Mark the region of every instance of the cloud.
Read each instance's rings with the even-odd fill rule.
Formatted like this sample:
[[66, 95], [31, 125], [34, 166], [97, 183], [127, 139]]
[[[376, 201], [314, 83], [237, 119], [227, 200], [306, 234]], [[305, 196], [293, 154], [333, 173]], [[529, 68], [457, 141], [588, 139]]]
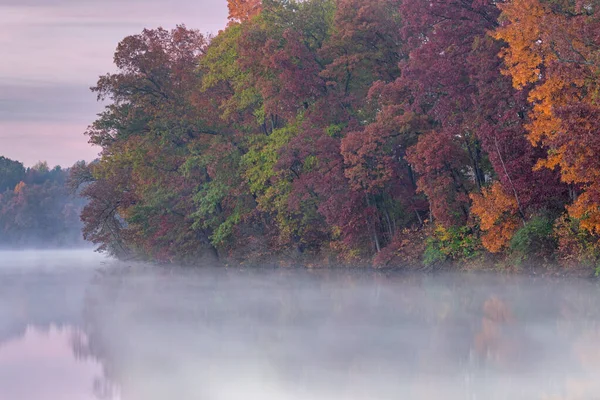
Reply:
[[0, 50], [3, 60], [0, 64], [0, 78], [25, 78], [55, 82], [74, 82], [91, 84], [97, 76], [112, 68], [112, 56], [117, 44], [123, 37], [140, 32], [145, 27], [153, 28], [159, 26], [171, 27], [183, 23], [206, 32], [216, 32], [225, 25], [226, 13], [225, 0], [178, 0], [173, 2], [153, 0], [142, 2], [138, 1], [108, 2], [87, 0], [81, 2], [55, 1], [49, 5], [44, 1], [35, 6], [0, 5]]
[[89, 89], [79, 85], [69, 84], [35, 84], [27, 82], [15, 83], [4, 83], [0, 82], [0, 121], [20, 121], [27, 122], [38, 121], [89, 122], [102, 109], [102, 105], [96, 102], [95, 95]]

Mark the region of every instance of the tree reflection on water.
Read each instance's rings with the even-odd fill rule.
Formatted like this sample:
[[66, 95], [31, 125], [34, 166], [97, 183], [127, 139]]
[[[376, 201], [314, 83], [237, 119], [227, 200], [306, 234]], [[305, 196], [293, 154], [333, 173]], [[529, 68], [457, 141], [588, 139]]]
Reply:
[[[165, 271], [140, 267], [97, 276], [86, 296], [86, 316], [91, 352], [103, 362], [108, 377], [121, 386], [124, 399], [204, 398], [211, 399], [306, 399], [479, 398], [484, 399], [587, 398], [600, 392], [600, 387], [589, 377], [600, 372], [600, 366], [588, 360], [594, 353], [595, 328], [600, 318], [594, 303], [599, 300], [597, 288], [592, 282], [480, 275], [402, 275], [360, 271], [244, 270]], [[581, 388], [579, 397], [573, 397], [574, 384]]]
[[95, 399], [112, 400], [119, 400], [118, 393], [112, 385], [108, 385], [103, 376], [102, 365], [92, 358], [80, 359], [74, 350], [87, 340], [85, 334], [77, 328], [70, 326], [60, 326], [36, 327], [31, 325], [26, 327], [21, 336], [15, 337], [0, 344], [0, 399], [44, 400], [50, 398], [58, 400], [91, 400]]

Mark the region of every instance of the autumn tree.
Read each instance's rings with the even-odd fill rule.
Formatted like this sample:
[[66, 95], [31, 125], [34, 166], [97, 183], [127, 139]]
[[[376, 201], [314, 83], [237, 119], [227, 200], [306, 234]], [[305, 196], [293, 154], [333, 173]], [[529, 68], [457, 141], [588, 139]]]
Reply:
[[[596, 2], [518, 0], [502, 3], [408, 0], [262, 0], [231, 0], [229, 25], [212, 39], [182, 26], [170, 31], [160, 28], [124, 38], [115, 52], [116, 72], [101, 77], [93, 90], [109, 105], [87, 131], [90, 142], [103, 148], [99, 161], [73, 169], [73, 181], [83, 184], [81, 191], [90, 201], [83, 213], [86, 237], [109, 252], [170, 262], [185, 262], [207, 254], [244, 259], [285, 254], [367, 259], [379, 253], [391, 260], [413, 231], [415, 240], [432, 231], [427, 223], [435, 223], [439, 231], [456, 232], [468, 243], [479, 243], [479, 233], [487, 250], [497, 253], [507, 248], [513, 236], [535, 218], [551, 221], [562, 213], [571, 195], [570, 213], [589, 231], [600, 230], [597, 142], [594, 135], [600, 113], [596, 108], [597, 44]], [[53, 173], [48, 167], [46, 172], [31, 172], [31, 178]]]
[[484, 188], [481, 194], [476, 193], [470, 194], [473, 201], [473, 213], [479, 217], [482, 231], [484, 232], [482, 239], [482, 243], [491, 253], [496, 253], [506, 248], [514, 234], [523, 221], [519, 217], [519, 205], [517, 202], [516, 197], [509, 193], [506, 193], [501, 183], [496, 182], [488, 188]]
[[598, 109], [596, 103], [598, 64], [598, 40], [600, 27], [597, 16], [598, 6], [597, 2], [584, 3], [571, 1], [553, 2], [534, 0], [518, 0], [499, 5], [502, 12], [502, 25], [493, 33], [494, 37], [507, 43], [507, 47], [500, 53], [506, 64], [505, 73], [511, 77], [516, 89], [531, 87], [528, 99], [532, 106], [527, 127], [529, 141], [534, 145], [548, 150], [548, 156], [538, 162], [535, 169], [547, 168], [560, 171], [561, 180], [569, 185], [574, 203], [568, 208], [571, 216], [580, 219], [582, 227], [596, 233], [600, 232], [600, 215], [598, 211], [600, 188], [597, 183], [599, 167], [597, 153], [600, 148], [595, 134]]
[[[432, 133], [419, 137], [419, 142], [412, 151], [413, 166], [419, 173], [420, 188], [428, 195], [434, 217], [445, 225], [466, 223], [470, 213], [470, 193], [481, 191], [496, 179], [503, 188], [492, 191], [510, 196], [517, 206], [511, 219], [525, 220], [539, 209], [560, 210], [564, 202], [565, 189], [551, 171], [533, 171], [533, 166], [546, 153], [541, 149], [536, 149], [525, 139], [524, 120], [529, 106], [526, 101], [527, 92], [515, 90], [508, 79], [501, 75], [502, 61], [496, 56], [504, 44], [489, 37], [488, 32], [498, 26], [499, 12], [493, 4], [481, 3], [468, 4], [443, 1], [426, 7], [418, 1], [403, 2], [402, 9], [407, 22], [403, 30], [406, 39], [410, 44], [410, 56], [402, 70], [404, 76], [394, 83], [396, 92], [401, 93], [408, 87], [414, 99], [409, 100], [415, 113], [423, 113], [430, 118]], [[496, 224], [508, 223], [503, 232], [515, 231], [507, 220], [497, 220]], [[474, 214], [485, 219], [489, 217], [477, 213], [484, 208], [475, 207]], [[491, 200], [492, 192], [483, 192]], [[510, 240], [508, 235], [503, 239]]]
[[230, 21], [235, 22], [243, 22], [259, 14], [261, 10], [262, 0], [227, 0], [228, 4], [229, 15], [228, 17]]
[[208, 42], [199, 32], [180, 26], [171, 31], [161, 29], [145, 30], [140, 34], [125, 38], [119, 45], [115, 54], [115, 63], [119, 71], [100, 78], [94, 90], [99, 98], [111, 101], [98, 120], [92, 124], [87, 133], [92, 143], [102, 147], [101, 160], [91, 167], [92, 182], [82, 192], [90, 201], [83, 214], [86, 236], [100, 245], [100, 249], [137, 254], [167, 261], [194, 255], [208, 247], [208, 232], [202, 227], [195, 229], [189, 216], [193, 210], [193, 197], [204, 180], [184, 174], [182, 169], [193, 143], [206, 141], [215, 136], [218, 126], [211, 122], [210, 105], [201, 110], [195, 103], [209, 101], [194, 97], [199, 83], [196, 68]]

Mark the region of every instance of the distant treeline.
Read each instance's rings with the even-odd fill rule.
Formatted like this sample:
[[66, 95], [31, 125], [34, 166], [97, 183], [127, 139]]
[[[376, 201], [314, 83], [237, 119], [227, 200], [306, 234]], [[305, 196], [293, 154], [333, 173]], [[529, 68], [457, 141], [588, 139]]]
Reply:
[[84, 244], [81, 231], [82, 225], [79, 217], [85, 201], [80, 197], [73, 195], [67, 187], [69, 169], [63, 169], [57, 166], [51, 170], [45, 162], [41, 162], [30, 168], [25, 168], [22, 163], [0, 156], [0, 248], [45, 247], [67, 247]]
[[428, 264], [488, 257], [500, 260], [553, 259], [596, 262], [599, 257], [600, 209], [600, 2], [567, 0], [456, 1], [452, 0], [230, 0], [230, 25], [213, 38], [182, 26], [172, 30], [153, 29], [126, 38], [119, 44], [114, 58], [118, 71], [101, 77], [92, 91], [110, 104], [86, 132], [92, 143], [102, 147], [100, 162], [74, 170], [74, 181], [88, 184], [81, 193], [90, 201], [83, 211], [85, 237], [113, 254], [180, 263], [208, 254], [244, 259], [306, 255], [323, 259], [370, 260], [377, 264], [423, 261]]

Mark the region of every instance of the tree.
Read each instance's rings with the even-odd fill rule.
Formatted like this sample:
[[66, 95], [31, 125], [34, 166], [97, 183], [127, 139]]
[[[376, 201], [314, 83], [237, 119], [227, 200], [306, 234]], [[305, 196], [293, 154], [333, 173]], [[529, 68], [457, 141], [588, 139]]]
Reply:
[[259, 14], [261, 10], [262, 0], [228, 0], [229, 20], [233, 22], [243, 22]]
[[209, 99], [197, 96], [199, 77], [196, 70], [201, 56], [205, 52], [207, 41], [201, 33], [179, 26], [171, 31], [162, 29], [150, 30], [125, 38], [119, 45], [115, 54], [115, 63], [119, 72], [103, 76], [92, 90], [98, 93], [98, 98], [112, 101], [87, 132], [91, 142], [102, 147], [101, 160], [90, 168], [92, 179], [81, 193], [90, 200], [83, 213], [86, 238], [100, 245], [99, 250], [170, 261], [195, 256], [209, 248], [208, 237], [210, 233], [201, 228], [196, 230], [190, 217], [194, 207], [193, 197], [202, 181], [196, 181], [183, 173], [182, 167], [190, 154], [191, 145], [212, 140], [218, 127]]
[[0, 194], [7, 190], [11, 190], [21, 181], [25, 178], [25, 169], [22, 163], [5, 158], [0, 156]]
[[83, 201], [70, 194], [65, 183], [70, 170], [57, 167], [49, 171], [46, 163], [40, 163], [32, 168], [25, 170], [19, 162], [11, 161], [8, 165], [15, 168], [7, 168], [8, 175], [0, 174], [0, 181], [6, 182], [20, 175], [21, 180], [9, 189], [0, 194], [0, 246], [23, 247], [51, 247], [74, 246], [83, 244], [79, 214], [83, 206]]
[[[600, 230], [597, 142], [594, 134], [599, 112], [596, 105], [598, 62], [596, 4], [565, 1], [521, 0], [503, 3], [409, 0], [262, 0], [230, 0], [230, 24], [213, 39], [182, 26], [170, 31], [159, 28], [125, 38], [115, 52], [116, 72], [101, 77], [93, 90], [109, 105], [87, 131], [91, 142], [103, 148], [98, 162], [73, 168], [72, 182], [84, 184], [80, 192], [91, 200], [83, 214], [87, 237], [106, 251], [168, 262], [184, 262], [208, 254], [246, 259], [276, 254], [393, 259], [411, 231], [418, 238], [448, 232], [472, 254], [480, 231], [488, 251], [501, 252], [521, 225], [521, 236], [534, 229], [533, 219], [548, 225], [567, 208], [585, 229]], [[53, 170], [29, 170], [30, 177], [53, 175]], [[435, 223], [437, 233], [427, 224]]]
[[528, 99], [532, 106], [530, 117], [531, 121], [527, 126], [528, 138], [533, 145], [548, 149], [548, 156], [538, 162], [536, 168], [559, 169], [561, 180], [571, 186], [571, 192], [576, 198], [568, 209], [572, 216], [582, 220], [582, 227], [592, 232], [600, 233], [600, 228], [598, 172], [599, 168], [597, 153], [600, 149], [595, 126], [599, 110], [596, 103], [598, 64], [598, 52], [597, 40], [600, 34], [600, 26], [597, 16], [598, 3], [594, 1], [587, 4], [579, 2], [550, 2], [535, 0], [515, 0], [499, 6], [502, 11], [503, 25], [496, 29], [494, 37], [507, 43], [507, 47], [500, 53], [506, 64], [504, 72], [511, 77], [516, 88], [532, 87]]
[[496, 182], [488, 188], [484, 188], [481, 194], [476, 193], [470, 194], [473, 201], [473, 213], [479, 217], [481, 223], [480, 227], [484, 234], [482, 238], [482, 243], [491, 253], [496, 253], [506, 248], [514, 234], [519, 227], [521, 222], [518, 212], [519, 205], [514, 196], [505, 192], [500, 182]]
[[[419, 137], [419, 143], [411, 150], [413, 167], [420, 173], [419, 186], [429, 199], [434, 217], [445, 225], [466, 223], [470, 213], [469, 194], [480, 191], [496, 179], [502, 187], [501, 192], [512, 196], [517, 205], [516, 215], [524, 221], [539, 209], [560, 210], [564, 203], [566, 190], [553, 173], [532, 170], [537, 161], [546, 154], [542, 149], [536, 150], [526, 141], [523, 118], [528, 108], [526, 101], [527, 92], [515, 90], [508, 79], [501, 75], [501, 60], [496, 57], [503, 43], [491, 39], [487, 33], [498, 26], [498, 11], [494, 4], [480, 3], [471, 4], [442, 1], [428, 6], [418, 1], [402, 3], [403, 15], [406, 21], [403, 31], [406, 40], [410, 45], [410, 57], [402, 66], [403, 76], [389, 89], [401, 93], [410, 90], [410, 96], [404, 95], [404, 102], [409, 105], [414, 113], [425, 114], [430, 120], [432, 133]], [[510, 223], [504, 231], [511, 231]]]

